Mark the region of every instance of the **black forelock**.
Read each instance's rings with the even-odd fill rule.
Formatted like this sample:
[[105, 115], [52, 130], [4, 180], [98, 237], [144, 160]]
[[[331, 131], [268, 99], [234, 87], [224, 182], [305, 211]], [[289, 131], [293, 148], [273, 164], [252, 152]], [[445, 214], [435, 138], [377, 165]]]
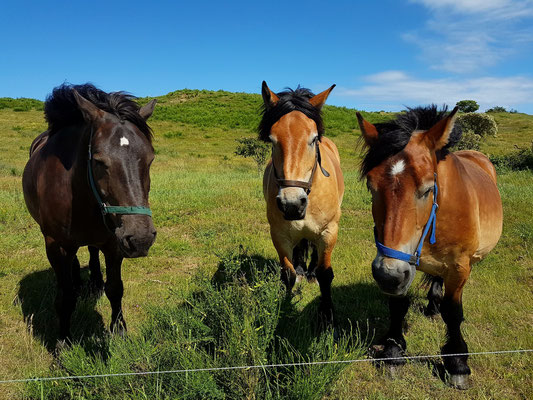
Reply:
[[262, 117], [258, 129], [259, 135], [259, 139], [266, 142], [270, 141], [269, 137], [272, 126], [283, 116], [293, 111], [299, 111], [301, 112], [316, 123], [319, 138], [321, 138], [324, 132], [323, 123], [321, 113], [321, 109], [312, 105], [309, 101], [315, 95], [308, 89], [298, 86], [296, 90], [288, 88], [284, 91], [276, 94], [280, 99], [273, 107], [267, 107], [263, 104]]
[[85, 121], [74, 96], [74, 89], [83, 97], [94, 104], [100, 109], [116, 116], [120, 119], [129, 121], [138, 127], [148, 140], [152, 141], [152, 132], [145, 120], [139, 113], [140, 106], [135, 102], [135, 97], [125, 92], [115, 92], [107, 93], [97, 88], [89, 83], [79, 85], [63, 84], [53, 89], [52, 93], [46, 98], [44, 109], [45, 117], [49, 126], [48, 128], [51, 135], [66, 127]]
[[[369, 147], [365, 156], [361, 164], [360, 172], [362, 177], [366, 176], [371, 170], [386, 160], [403, 150], [410, 140], [413, 132], [418, 131], [424, 131], [428, 130], [448, 115], [448, 107], [444, 106], [440, 111], [436, 105], [432, 105], [424, 107], [408, 108], [407, 112], [403, 113], [397, 114], [396, 119], [388, 122], [375, 124], [378, 134], [377, 140]], [[439, 157], [444, 157], [455, 144], [461, 139], [462, 133], [461, 127], [457, 124], [455, 124], [447, 143], [439, 152]]]

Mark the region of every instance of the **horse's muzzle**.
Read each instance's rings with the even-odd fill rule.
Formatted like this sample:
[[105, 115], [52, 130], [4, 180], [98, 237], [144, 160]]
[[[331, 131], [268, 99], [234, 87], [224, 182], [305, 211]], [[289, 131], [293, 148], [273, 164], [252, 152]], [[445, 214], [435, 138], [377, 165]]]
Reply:
[[284, 198], [279, 194], [276, 198], [277, 206], [282, 213], [285, 220], [301, 220], [305, 218], [308, 201], [308, 198], [305, 192], [303, 194], [295, 198], [288, 199]]
[[129, 216], [124, 216], [122, 220], [123, 224], [121, 227], [117, 228], [115, 232], [119, 247], [125, 258], [133, 258], [146, 256], [156, 237], [156, 231], [151, 219], [151, 217]]
[[381, 290], [387, 294], [395, 296], [401, 296], [405, 295], [414, 279], [416, 272], [416, 267], [404, 261], [384, 257], [378, 254], [372, 264], [372, 273], [374, 278]]

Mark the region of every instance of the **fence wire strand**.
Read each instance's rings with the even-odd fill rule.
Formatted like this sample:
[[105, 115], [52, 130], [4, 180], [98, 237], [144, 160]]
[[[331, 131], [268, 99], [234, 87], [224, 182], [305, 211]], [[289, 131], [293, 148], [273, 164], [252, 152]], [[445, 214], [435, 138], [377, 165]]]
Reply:
[[271, 364], [239, 366], [215, 367], [207, 368], [185, 369], [158, 371], [130, 372], [121, 373], [69, 376], [43, 377], [20, 379], [0, 380], [0, 384], [13, 383], [24, 383], [33, 381], [37, 382], [97, 378], [116, 377], [171, 374], [205, 372], [252, 369], [281, 368], [318, 365], [339, 364], [348, 364], [366, 362], [407, 361], [412, 360], [430, 359], [442, 357], [471, 356], [512, 354], [533, 352], [533, 349], [518, 349], [516, 350], [506, 350], [479, 352], [430, 355], [419, 355], [398, 357], [380, 358], [370, 358], [343, 360], [334, 360]]

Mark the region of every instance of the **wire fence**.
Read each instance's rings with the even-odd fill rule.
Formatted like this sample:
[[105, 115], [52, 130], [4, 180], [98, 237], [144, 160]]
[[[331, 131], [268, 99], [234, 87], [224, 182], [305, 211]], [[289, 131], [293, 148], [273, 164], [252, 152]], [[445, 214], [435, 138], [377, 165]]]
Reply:
[[32, 381], [38, 382], [83, 379], [117, 377], [150, 375], [173, 374], [222, 371], [254, 369], [280, 368], [334, 364], [348, 364], [370, 362], [405, 361], [430, 359], [442, 357], [471, 356], [502, 355], [507, 354], [528, 353], [533, 352], [533, 349], [518, 349], [514, 350], [506, 350], [479, 352], [429, 355], [419, 355], [398, 357], [380, 358], [368, 358], [360, 359], [320, 361], [287, 363], [239, 366], [215, 367], [209, 368], [185, 369], [158, 371], [130, 372], [120, 373], [70, 376], [40, 377], [20, 379], [0, 380], [0, 384], [13, 383], [24, 383]]

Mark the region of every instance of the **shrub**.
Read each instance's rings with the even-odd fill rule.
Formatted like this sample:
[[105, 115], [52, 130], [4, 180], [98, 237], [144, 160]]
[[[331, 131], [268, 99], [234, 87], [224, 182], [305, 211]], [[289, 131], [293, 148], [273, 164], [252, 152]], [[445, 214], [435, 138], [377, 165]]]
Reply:
[[503, 155], [490, 157], [491, 161], [498, 169], [503, 170], [533, 170], [533, 141], [530, 148], [516, 148], [513, 152]]
[[236, 150], [234, 154], [242, 156], [246, 158], [250, 157], [253, 158], [257, 165], [258, 171], [260, 173], [268, 156], [270, 148], [270, 145], [259, 140], [255, 138], [249, 137], [237, 139], [238, 145]]
[[486, 113], [496, 113], [507, 112], [507, 111], [504, 107], [498, 106], [496, 106], [486, 110]]
[[460, 108], [459, 109], [460, 112], [469, 113], [477, 111], [479, 108], [479, 106], [476, 101], [472, 100], [461, 100], [456, 103], [456, 106]]
[[497, 125], [493, 117], [487, 114], [483, 113], [465, 113], [457, 117], [456, 121], [462, 128], [465, 131], [469, 130], [478, 135], [482, 137], [489, 136], [496, 136], [498, 130]]
[[482, 137], [471, 130], [465, 129], [463, 132], [461, 139], [453, 148], [453, 150], [473, 150], [480, 151], [480, 145]]

